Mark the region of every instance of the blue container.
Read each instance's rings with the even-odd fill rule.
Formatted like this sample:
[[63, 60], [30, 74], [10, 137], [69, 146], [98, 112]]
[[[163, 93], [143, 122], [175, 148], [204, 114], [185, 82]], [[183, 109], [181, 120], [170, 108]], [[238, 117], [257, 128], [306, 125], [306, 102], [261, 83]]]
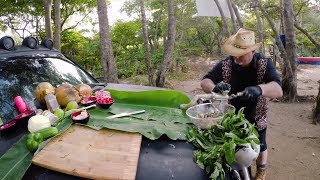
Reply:
[[286, 47], [286, 43], [285, 36], [286, 35], [282, 34], [278, 37], [280, 37], [280, 41], [281, 40], [284, 47], [285, 48]]

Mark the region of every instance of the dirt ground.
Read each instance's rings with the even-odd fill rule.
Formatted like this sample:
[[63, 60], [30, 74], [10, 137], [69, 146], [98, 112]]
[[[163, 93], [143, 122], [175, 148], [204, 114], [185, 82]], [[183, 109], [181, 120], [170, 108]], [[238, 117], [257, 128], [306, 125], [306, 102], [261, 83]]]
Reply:
[[[267, 138], [269, 154], [268, 161], [268, 165], [269, 167], [267, 177], [268, 180], [320, 180], [320, 126], [312, 124], [312, 119], [310, 118], [315, 97], [317, 96], [319, 85], [318, 81], [320, 80], [320, 66], [300, 64], [298, 67], [298, 95], [304, 96], [308, 97], [306, 101], [293, 103], [273, 102], [269, 102], [269, 120]], [[200, 81], [203, 76], [212, 66], [215, 62], [208, 59], [202, 59], [194, 60], [192, 59], [188, 61], [189, 70], [186, 74], [188, 80], [182, 81], [173, 80], [169, 81], [173, 88], [173, 89], [184, 92], [190, 95], [202, 94], [203, 92], [200, 87]]]

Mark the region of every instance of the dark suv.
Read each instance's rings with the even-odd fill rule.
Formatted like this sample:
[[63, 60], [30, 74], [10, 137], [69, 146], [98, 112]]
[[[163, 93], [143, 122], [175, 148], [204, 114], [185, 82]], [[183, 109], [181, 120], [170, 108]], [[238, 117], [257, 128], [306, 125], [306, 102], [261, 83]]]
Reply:
[[63, 82], [67, 82], [74, 85], [83, 83], [87, 84], [98, 83], [98, 81], [76, 63], [59, 52], [52, 48], [52, 41], [48, 40], [44, 41], [39, 46], [35, 38], [28, 37], [23, 41], [23, 45], [15, 47], [13, 40], [9, 37], [3, 37], [0, 41], [0, 117], [4, 123], [11, 121], [17, 113], [13, 105], [13, 100], [15, 96], [22, 96], [26, 102], [31, 102], [34, 98], [34, 91], [38, 83], [43, 81], [50, 82], [54, 87]]
[[[50, 82], [54, 87], [63, 82], [67, 82], [74, 85], [84, 83], [92, 85], [93, 89], [99, 89], [105, 85], [100, 83], [87, 72], [74, 62], [56, 50], [52, 49], [52, 41], [44, 40], [39, 46], [36, 39], [30, 37], [25, 39], [22, 46], [15, 46], [12, 38], [8, 37], [0, 38], [0, 116], [5, 123], [11, 122], [18, 113], [13, 104], [14, 97], [20, 95], [28, 102], [33, 101], [34, 97], [34, 91], [38, 83], [45, 81]], [[208, 175], [194, 163], [192, 158], [193, 146], [185, 141], [176, 141], [163, 137], [157, 140], [150, 140], [146, 138], [142, 140], [136, 177], [137, 180], [141, 180], [152, 179], [156, 180], [171, 179], [208, 179]], [[22, 179], [81, 179], [78, 177], [72, 176], [52, 171], [32, 164]], [[16, 142], [25, 134], [27, 130], [19, 127], [16, 131], [11, 132], [0, 138], [0, 157]], [[107, 88], [111, 89], [140, 91], [158, 89], [153, 87], [139, 86], [109, 83]]]

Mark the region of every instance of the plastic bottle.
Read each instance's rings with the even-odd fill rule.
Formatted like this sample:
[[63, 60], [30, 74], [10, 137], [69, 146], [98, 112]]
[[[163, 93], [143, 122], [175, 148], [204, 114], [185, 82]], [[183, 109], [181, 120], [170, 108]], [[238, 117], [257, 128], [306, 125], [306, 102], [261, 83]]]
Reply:
[[22, 113], [28, 109], [26, 102], [25, 102], [21, 96], [17, 96], [14, 98], [14, 102], [16, 106], [17, 107], [19, 112]]
[[47, 93], [49, 94], [46, 94], [44, 98], [46, 102], [47, 108], [49, 111], [53, 112], [59, 108], [60, 108], [59, 104], [58, 103], [55, 95], [51, 93]]

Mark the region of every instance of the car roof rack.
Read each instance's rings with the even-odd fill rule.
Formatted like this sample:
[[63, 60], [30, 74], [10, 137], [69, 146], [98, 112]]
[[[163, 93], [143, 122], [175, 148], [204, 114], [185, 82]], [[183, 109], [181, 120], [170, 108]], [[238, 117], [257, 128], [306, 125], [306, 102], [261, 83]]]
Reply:
[[22, 44], [18, 46], [15, 45], [15, 42], [13, 38], [9, 36], [5, 36], [0, 39], [0, 58], [8, 58], [14, 56], [19, 56], [19, 55], [23, 56], [39, 54], [44, 54], [42, 53], [51, 54], [61, 54], [59, 51], [53, 48], [53, 42], [50, 38], [46, 38], [42, 40], [40, 44], [39, 43], [37, 39], [31, 36], [29, 36], [23, 39]]

